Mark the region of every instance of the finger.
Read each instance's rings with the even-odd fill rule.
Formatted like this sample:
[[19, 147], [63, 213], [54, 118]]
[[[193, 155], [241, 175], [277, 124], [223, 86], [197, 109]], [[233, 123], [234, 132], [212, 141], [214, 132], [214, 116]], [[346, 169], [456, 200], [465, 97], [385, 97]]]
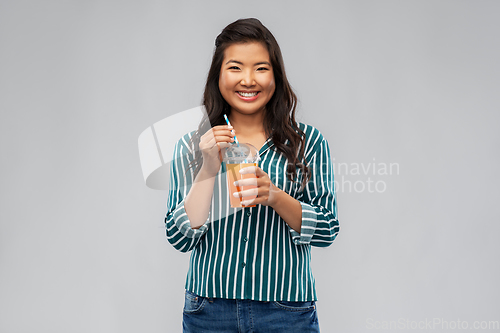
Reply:
[[230, 147], [231, 145], [231, 143], [223, 142], [218, 142], [219, 148], [222, 149], [226, 149]]
[[247, 201], [242, 201], [241, 203], [242, 207], [246, 207], [256, 205], [255, 200], [245, 200]]
[[225, 130], [229, 129], [229, 130], [233, 129], [233, 127], [229, 125], [218, 125], [211, 128], [214, 130]]
[[256, 168], [258, 167], [252, 166], [247, 166], [249, 167], [242, 168], [239, 170], [240, 174], [252, 174], [250, 173], [256, 174]]
[[202, 151], [203, 152], [214, 152], [216, 151], [220, 153], [221, 149], [219, 146], [219, 143], [218, 143], [213, 139], [208, 142], [201, 144], [200, 143], [200, 148]]
[[207, 132], [200, 137], [200, 141], [203, 140], [208, 140], [214, 137], [213, 129], [209, 129]]
[[256, 166], [248, 166], [250, 167], [246, 167], [239, 170], [240, 174], [249, 174], [253, 173], [254, 174], [259, 178], [268, 176], [266, 172], [263, 171], [260, 167]]
[[237, 181], [234, 182], [234, 185], [238, 187], [243, 186], [257, 186], [260, 184], [258, 183], [259, 179], [257, 178], [244, 178], [246, 179], [241, 179]]
[[219, 151], [219, 156], [221, 161], [224, 160], [224, 156], [226, 149], [230, 147], [231, 145], [231, 143], [223, 142], [217, 142], [217, 144]]
[[213, 131], [214, 135], [219, 136], [225, 136], [234, 137], [236, 133], [235, 133], [234, 129], [219, 129], [215, 130], [215, 128]]
[[243, 206], [248, 206], [253, 205], [264, 204], [265, 205], [267, 201], [267, 197], [258, 197], [254, 199], [246, 200], [242, 201], [241, 204]]
[[233, 138], [235, 136], [235, 132], [233, 131], [225, 130], [221, 130], [223, 131], [214, 131], [214, 136], [218, 137], [229, 138]]
[[200, 140], [200, 145], [202, 149], [206, 148], [211, 149], [217, 142], [216, 143], [215, 138], [211, 137], [213, 138], [205, 138], [205, 140], [201, 141]]
[[231, 136], [215, 136], [215, 140], [218, 142], [225, 142], [230, 143], [234, 142], [234, 138]]
[[207, 132], [200, 137], [200, 142], [204, 142], [209, 141], [214, 139], [215, 141], [220, 142], [218, 141], [232, 142], [231, 139], [235, 136], [234, 131], [233, 133], [229, 130], [228, 129], [221, 131], [222, 130], [216, 131], [212, 130], [214, 129], [209, 129]]
[[212, 131], [216, 133], [230, 133], [235, 131], [234, 128], [225, 126], [223, 127], [216, 127], [212, 128]]
[[233, 193], [233, 197], [239, 198], [243, 198], [253, 196], [258, 196], [258, 188], [252, 188], [254, 189], [249, 189]]
[[214, 136], [217, 135], [234, 136], [234, 130], [232, 126], [224, 125], [218, 125], [220, 126], [215, 126], [207, 131], [207, 132], [200, 137], [203, 138], [209, 138]]

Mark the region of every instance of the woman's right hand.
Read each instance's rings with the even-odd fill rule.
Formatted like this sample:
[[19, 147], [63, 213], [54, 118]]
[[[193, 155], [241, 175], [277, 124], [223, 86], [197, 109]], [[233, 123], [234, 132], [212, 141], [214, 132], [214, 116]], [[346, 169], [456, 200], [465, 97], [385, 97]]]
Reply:
[[223, 158], [223, 154], [233, 141], [234, 134], [232, 126], [226, 125], [218, 125], [220, 126], [215, 126], [206, 132], [200, 139], [199, 147], [202, 153], [203, 160], [201, 168], [210, 175], [214, 176], [219, 172]]

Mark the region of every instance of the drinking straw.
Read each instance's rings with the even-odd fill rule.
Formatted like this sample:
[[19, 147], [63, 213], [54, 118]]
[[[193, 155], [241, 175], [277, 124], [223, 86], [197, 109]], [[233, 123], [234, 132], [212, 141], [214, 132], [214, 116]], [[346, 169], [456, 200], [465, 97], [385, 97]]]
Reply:
[[[225, 113], [224, 115], [223, 115], [227, 124], [227, 125], [232, 126], [229, 121]], [[237, 138], [236, 137], [235, 135], [234, 138], [234, 139], [238, 146], [239, 146], [239, 142]]]
[[[231, 168], [232, 176], [233, 174], [233, 179], [237, 180], [238, 179], [237, 177], [235, 167]], [[224, 115], [223, 115], [227, 124], [227, 125], [231, 126], [231, 125], [225, 113]], [[239, 142], [236, 137], [235, 135], [234, 138], [234, 139], [238, 146], [239, 148]], [[236, 186], [237, 191], [240, 192], [241, 190], [239, 186]], [[242, 200], [241, 196], [240, 198], [239, 196], [240, 205], [242, 201]], [[246, 158], [245, 160], [245, 164], [247, 162]], [[232, 193], [229, 193], [229, 195], [232, 195]]]
[[[227, 125], [232, 126], [229, 121], [225, 113], [224, 115], [223, 115], [227, 124]], [[239, 142], [236, 136], [234, 136], [234, 139], [237, 144], [238, 148], [239, 146]], [[247, 159], [245, 157], [244, 163], [247, 163]]]

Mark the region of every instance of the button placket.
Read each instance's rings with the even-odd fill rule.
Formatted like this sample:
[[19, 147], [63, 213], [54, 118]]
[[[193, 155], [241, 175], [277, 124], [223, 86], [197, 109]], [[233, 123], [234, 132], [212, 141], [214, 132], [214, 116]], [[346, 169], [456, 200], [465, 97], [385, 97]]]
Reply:
[[[249, 249], [249, 244], [248, 239], [249, 241], [248, 235], [245, 235], [242, 239], [243, 243], [244, 241], [243, 247], [244, 245], [244, 251], [247, 253]], [[246, 266], [246, 262], [242, 262], [241, 265], [242, 268], [245, 268]], [[251, 214], [250, 210], [249, 209], [246, 213], [247, 216], [250, 216]]]

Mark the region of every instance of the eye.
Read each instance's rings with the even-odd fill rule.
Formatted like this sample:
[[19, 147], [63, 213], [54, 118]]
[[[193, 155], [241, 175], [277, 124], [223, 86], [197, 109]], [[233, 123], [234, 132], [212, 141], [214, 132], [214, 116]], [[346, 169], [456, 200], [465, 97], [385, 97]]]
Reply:
[[236, 66], [232, 66], [227, 69], [230, 69], [239, 70], [240, 68]]
[[265, 71], [269, 70], [269, 69], [265, 67], [261, 67], [256, 70], [261, 71]]

